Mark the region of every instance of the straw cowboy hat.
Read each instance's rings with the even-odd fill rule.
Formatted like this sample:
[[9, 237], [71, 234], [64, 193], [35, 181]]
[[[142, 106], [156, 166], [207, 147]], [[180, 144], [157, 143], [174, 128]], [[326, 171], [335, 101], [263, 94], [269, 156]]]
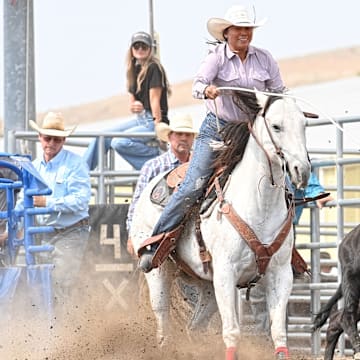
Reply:
[[193, 127], [193, 122], [191, 116], [188, 114], [182, 115], [184, 114], [179, 114], [174, 116], [169, 120], [169, 124], [164, 123], [160, 123], [156, 128], [156, 133], [159, 139], [165, 142], [169, 141], [168, 137], [170, 132], [180, 132], [197, 134], [197, 131]]
[[248, 27], [256, 28], [263, 25], [266, 21], [266, 19], [262, 19], [260, 22], [255, 22], [255, 19], [250, 19], [248, 12], [244, 6], [239, 5], [235, 5], [228, 9], [224, 17], [224, 19], [220, 18], [210, 18], [207, 23], [208, 32], [216, 39], [220, 41], [226, 41], [223, 34], [225, 30], [231, 26]]
[[61, 137], [66, 137], [72, 134], [76, 127], [76, 125], [69, 129], [65, 129], [63, 115], [60, 113], [49, 112], [43, 119], [42, 127], [40, 127], [35, 121], [31, 120], [29, 122], [30, 126], [41, 134], [45, 135]]

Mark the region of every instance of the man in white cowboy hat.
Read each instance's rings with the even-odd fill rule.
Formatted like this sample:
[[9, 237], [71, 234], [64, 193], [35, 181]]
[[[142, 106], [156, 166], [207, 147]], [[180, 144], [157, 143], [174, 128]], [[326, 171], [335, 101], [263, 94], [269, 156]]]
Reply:
[[[165, 123], [159, 124], [157, 128], [157, 135], [160, 140], [169, 144], [168, 150], [164, 153], [146, 162], [141, 169], [133, 197], [128, 211], [127, 220], [127, 227], [129, 233], [135, 208], [142, 192], [148, 183], [156, 176], [161, 173], [164, 173], [180, 165], [189, 161], [193, 142], [197, 132], [194, 128], [192, 119], [189, 114], [177, 114], [171, 118], [169, 125]], [[128, 250], [130, 254], [134, 255], [131, 239], [129, 237], [128, 242]]]
[[[89, 216], [88, 209], [91, 193], [89, 172], [86, 164], [80, 156], [63, 148], [66, 138], [74, 131], [75, 127], [66, 130], [64, 119], [61, 113], [50, 112], [44, 117], [41, 127], [34, 121], [30, 119], [30, 126], [38, 132], [38, 137], [43, 151], [42, 155], [33, 161], [34, 166], [52, 192], [49, 196], [33, 196], [34, 207], [46, 207], [51, 209], [52, 213], [41, 215], [36, 215], [36, 221], [38, 225], [54, 227], [55, 232], [38, 234], [42, 244], [50, 243], [56, 247], [52, 253], [42, 253], [38, 260], [55, 265], [52, 275], [55, 293], [62, 301], [64, 296], [70, 293], [80, 269], [83, 256], [89, 236]], [[23, 207], [23, 196], [20, 196], [16, 207], [19, 208]]]

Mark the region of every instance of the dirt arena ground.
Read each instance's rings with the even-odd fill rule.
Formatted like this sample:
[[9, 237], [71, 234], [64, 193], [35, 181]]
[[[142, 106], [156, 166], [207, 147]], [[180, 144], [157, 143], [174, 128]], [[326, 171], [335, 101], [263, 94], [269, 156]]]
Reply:
[[[173, 319], [175, 325], [172, 335], [173, 342], [166, 350], [161, 351], [157, 348], [155, 338], [155, 321], [146, 298], [139, 306], [137, 282], [133, 282], [136, 287], [127, 289], [125, 296], [126, 303], [129, 304], [127, 310], [118, 305], [113, 311], [108, 311], [105, 305], [109, 299], [103, 298], [98, 290], [89, 284], [80, 289], [81, 297], [73, 299], [70, 305], [62, 304], [58, 307], [61, 311], [51, 317], [46, 318], [39, 316], [44, 313], [36, 308], [36, 304], [29, 303], [16, 310], [11, 319], [3, 318], [0, 342], [0, 360], [117, 360], [121, 359], [132, 360], [195, 360], [224, 359], [224, 347], [219, 330], [218, 322], [214, 321], [206, 333], [200, 333], [190, 338], [187, 334], [184, 321], [190, 313], [190, 308], [184, 299], [177, 298], [173, 300], [172, 308], [181, 308], [184, 319]], [[239, 345], [239, 360], [270, 360], [274, 359], [271, 341], [263, 337], [252, 335], [247, 331]], [[306, 354], [291, 352], [291, 360], [307, 360], [313, 358]]]

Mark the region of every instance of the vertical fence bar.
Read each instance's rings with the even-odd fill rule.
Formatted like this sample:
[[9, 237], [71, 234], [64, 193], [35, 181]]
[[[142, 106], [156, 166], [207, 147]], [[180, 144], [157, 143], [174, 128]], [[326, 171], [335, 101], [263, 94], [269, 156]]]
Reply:
[[[319, 209], [313, 206], [310, 210], [310, 218], [311, 240], [312, 243], [320, 242], [320, 228], [319, 213]], [[320, 248], [312, 248], [311, 251], [311, 283], [320, 283], [321, 280], [320, 275]], [[310, 307], [312, 314], [317, 314], [320, 309], [321, 305], [321, 298], [320, 289], [311, 289], [310, 293], [311, 293]], [[320, 331], [312, 333], [311, 338], [311, 348], [312, 354], [319, 355], [321, 350], [321, 332]], [[319, 170], [316, 166], [313, 170], [318, 177], [319, 174]], [[310, 319], [314, 320], [314, 315], [312, 315]]]
[[[344, 212], [343, 205], [338, 203], [344, 199], [344, 177], [343, 164], [338, 162], [337, 161], [336, 168], [337, 190], [337, 247], [338, 248], [344, 236]], [[343, 124], [338, 124], [342, 129], [336, 128], [336, 160], [343, 158]], [[345, 338], [343, 334], [339, 338], [338, 344], [340, 355], [344, 357], [345, 347]], [[338, 263], [338, 281], [341, 282], [341, 268]], [[341, 299], [338, 304], [338, 308], [343, 307], [343, 302]]]
[[105, 204], [106, 202], [105, 186], [104, 163], [105, 140], [105, 138], [103, 135], [100, 135], [98, 139], [98, 168], [100, 173], [98, 179], [98, 198], [99, 204]]

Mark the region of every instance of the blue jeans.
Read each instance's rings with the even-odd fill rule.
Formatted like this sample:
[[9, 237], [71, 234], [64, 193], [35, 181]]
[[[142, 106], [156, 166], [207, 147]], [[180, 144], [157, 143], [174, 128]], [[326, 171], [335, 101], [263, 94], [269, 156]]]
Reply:
[[[160, 150], [158, 146], [150, 145], [155, 140], [147, 137], [141, 138], [112, 138], [108, 137], [104, 139], [105, 146], [104, 153], [106, 154], [111, 147], [131, 165], [137, 170], [140, 170], [143, 165], [146, 161], [160, 155]], [[155, 126], [152, 116], [150, 112], [146, 112], [145, 115], [139, 115], [135, 118], [131, 120], [122, 122], [118, 125], [108, 130], [109, 131], [128, 133], [154, 132]], [[96, 168], [98, 164], [98, 145], [99, 141], [97, 137], [89, 145], [83, 156], [88, 165], [90, 170], [92, 170]]]
[[[204, 193], [209, 179], [213, 173], [212, 164], [216, 156], [216, 154], [210, 146], [211, 140], [220, 141], [215, 114], [208, 113], [203, 122], [200, 128], [191, 160], [186, 175], [177, 192], [172, 195], [168, 203], [165, 207], [158, 221], [153, 230], [153, 235], [155, 235], [172, 230], [179, 225], [189, 210]], [[224, 120], [219, 119], [220, 127], [226, 125]]]

